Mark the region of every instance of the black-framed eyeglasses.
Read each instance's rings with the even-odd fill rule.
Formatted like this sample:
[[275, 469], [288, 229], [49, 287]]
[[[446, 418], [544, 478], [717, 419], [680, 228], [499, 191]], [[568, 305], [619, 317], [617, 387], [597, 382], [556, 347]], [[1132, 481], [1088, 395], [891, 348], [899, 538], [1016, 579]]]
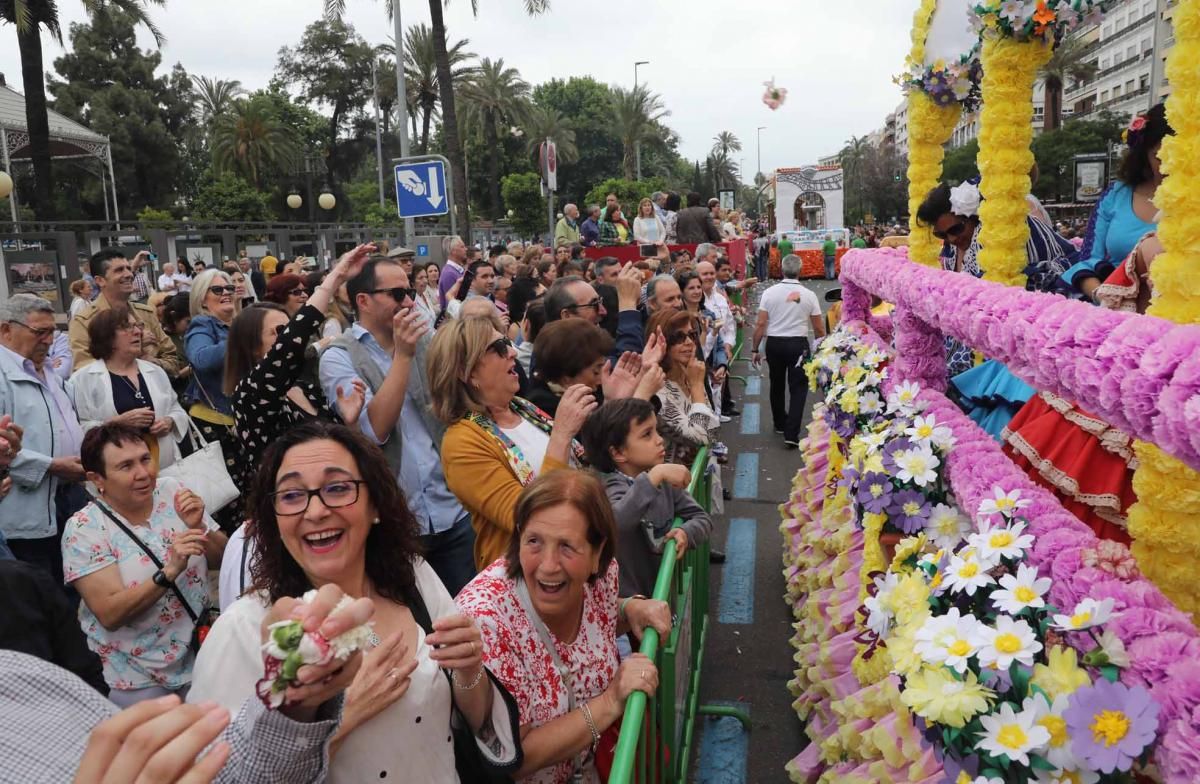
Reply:
[[218, 296], [231, 295], [236, 292], [236, 288], [233, 286], [214, 285], [209, 287], [209, 292]]
[[502, 337], [489, 344], [486, 350], [494, 354], [503, 359], [509, 358], [509, 353], [513, 346], [512, 341], [506, 337]]
[[304, 488], [287, 489], [271, 493], [273, 509], [277, 515], [292, 516], [304, 513], [308, 508], [314, 496], [319, 496], [325, 507], [330, 509], [342, 508], [353, 504], [359, 499], [359, 485], [365, 484], [365, 480], [346, 480], [331, 481], [315, 491]]
[[372, 290], [370, 294], [388, 294], [397, 303], [403, 303], [406, 299], [415, 300], [418, 296], [417, 291], [413, 288], [397, 287]]
[[945, 241], [951, 238], [959, 236], [966, 229], [966, 224], [960, 221], [951, 226], [944, 232], [933, 230], [933, 236], [940, 240]]
[[685, 332], [677, 332], [668, 337], [667, 342], [669, 346], [673, 346], [678, 345], [686, 341], [690, 341], [698, 345], [698, 336], [696, 330], [690, 330]]
[[55, 330], [55, 327], [35, 328], [30, 326], [22, 322], [14, 320], [12, 320], [7, 323], [19, 325], [34, 334], [36, 338], [41, 339], [54, 334]]
[[566, 306], [566, 309], [573, 310], [588, 308], [594, 308], [598, 310], [602, 304], [602, 299], [598, 296], [587, 302], [580, 304], [578, 303]]

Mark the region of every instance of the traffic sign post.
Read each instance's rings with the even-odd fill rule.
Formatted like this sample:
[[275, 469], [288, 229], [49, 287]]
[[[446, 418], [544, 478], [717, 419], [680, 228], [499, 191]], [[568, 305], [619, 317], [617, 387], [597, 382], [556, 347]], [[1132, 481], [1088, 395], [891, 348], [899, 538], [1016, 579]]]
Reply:
[[439, 155], [424, 155], [392, 160], [399, 218], [408, 219], [423, 217], [438, 217], [449, 214], [451, 223], [451, 234], [458, 234], [453, 206], [454, 197], [451, 180], [446, 176], [451, 167], [447, 159]]

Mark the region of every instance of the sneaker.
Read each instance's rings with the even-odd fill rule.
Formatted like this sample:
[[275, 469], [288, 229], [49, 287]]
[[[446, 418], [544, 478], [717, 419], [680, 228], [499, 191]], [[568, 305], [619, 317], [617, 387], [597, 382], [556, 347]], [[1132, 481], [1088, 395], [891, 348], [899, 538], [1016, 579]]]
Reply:
[[785, 449], [792, 450], [798, 449], [799, 445], [797, 441], [785, 439], [784, 443]]
[[726, 416], [735, 417], [741, 415], [741, 411], [735, 408], [730, 407], [721, 413]]
[[780, 435], [784, 434], [784, 430], [780, 428], [775, 428], [774, 431], [776, 434], [780, 434]]
[[732, 421], [732, 417], [722, 414], [719, 418], [720, 422], [725, 423]]
[[724, 456], [728, 454], [728, 448], [726, 444], [722, 442], [715, 442], [709, 451], [715, 456]]

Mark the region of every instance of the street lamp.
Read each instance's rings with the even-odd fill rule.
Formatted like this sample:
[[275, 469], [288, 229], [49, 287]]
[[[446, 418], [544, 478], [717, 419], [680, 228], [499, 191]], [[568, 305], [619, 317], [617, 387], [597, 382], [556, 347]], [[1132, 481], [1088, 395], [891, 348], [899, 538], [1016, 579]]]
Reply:
[[[636, 176], [636, 180], [640, 181], [641, 175], [640, 139], [635, 141]], [[638, 86], [638, 68], [642, 65], [649, 64], [650, 61], [635, 61], [634, 65], [635, 69], [635, 81], [634, 85], [636, 93]]]
[[[757, 160], [758, 158], [757, 168], [758, 174], [762, 176], [761, 153], [761, 131], [767, 128], [764, 125], [757, 127]], [[755, 183], [756, 191], [756, 208], [759, 213], [759, 217], [761, 220], [761, 184], [756, 181]]]
[[296, 192], [292, 192], [287, 196], [286, 201], [288, 207], [294, 210], [300, 209], [303, 204], [303, 200], [300, 194]]
[[0, 171], [0, 198], [6, 198], [13, 192], [13, 181], [10, 175], [4, 171]]
[[335, 208], [337, 201], [333, 193], [325, 190], [318, 198], [318, 203], [321, 208], [325, 210], [332, 210]]

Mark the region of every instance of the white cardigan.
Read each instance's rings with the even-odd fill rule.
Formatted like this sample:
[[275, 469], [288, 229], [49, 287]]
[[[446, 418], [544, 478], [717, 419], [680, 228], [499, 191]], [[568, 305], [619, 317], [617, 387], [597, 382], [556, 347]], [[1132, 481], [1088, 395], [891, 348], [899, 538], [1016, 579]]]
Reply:
[[[181, 405], [166, 373], [158, 365], [138, 359], [137, 369], [146, 382], [156, 418], [169, 417], [174, 421], [173, 429], [159, 439], [159, 468], [165, 468], [180, 458], [180, 454], [176, 444], [185, 438], [189, 429], [189, 416]], [[85, 432], [117, 416], [108, 368], [105, 361], [97, 360], [76, 371], [69, 380], [67, 389], [74, 403], [81, 426]]]

